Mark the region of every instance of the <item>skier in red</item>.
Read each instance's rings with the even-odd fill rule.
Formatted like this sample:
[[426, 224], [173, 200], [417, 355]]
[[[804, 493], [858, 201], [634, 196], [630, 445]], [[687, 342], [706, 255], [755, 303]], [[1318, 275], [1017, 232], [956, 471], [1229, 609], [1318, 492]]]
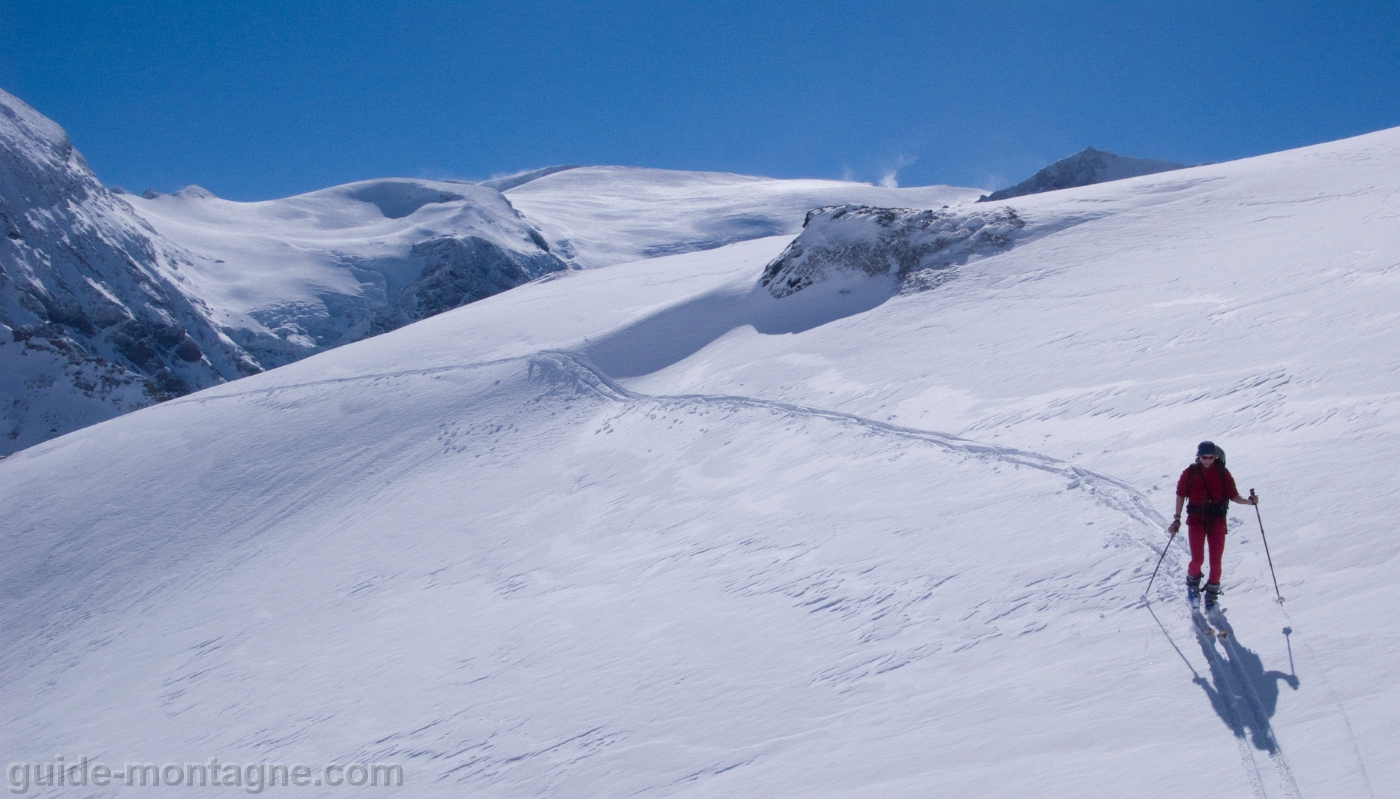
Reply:
[[1169, 530], [1173, 536], [1179, 531], [1183, 504], [1189, 499], [1187, 510], [1188, 539], [1191, 553], [1187, 579], [1188, 589], [1193, 600], [1201, 591], [1202, 568], [1207, 542], [1210, 550], [1210, 571], [1205, 589], [1207, 609], [1215, 607], [1220, 591], [1221, 567], [1226, 531], [1226, 517], [1229, 502], [1252, 505], [1257, 504], [1257, 497], [1241, 497], [1233, 477], [1225, 467], [1221, 451], [1212, 441], [1199, 443], [1196, 461], [1182, 472], [1177, 484], [1175, 514]]

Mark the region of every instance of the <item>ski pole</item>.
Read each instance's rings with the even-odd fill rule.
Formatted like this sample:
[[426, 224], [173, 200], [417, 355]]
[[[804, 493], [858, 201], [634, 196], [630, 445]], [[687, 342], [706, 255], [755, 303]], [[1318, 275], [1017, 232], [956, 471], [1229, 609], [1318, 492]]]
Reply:
[[1256, 510], [1256, 517], [1258, 521], [1261, 533], [1261, 538], [1263, 542], [1268, 562], [1276, 592], [1277, 601], [1281, 604], [1283, 600], [1277, 584], [1277, 581], [1267, 543], [1267, 539], [1265, 533], [1257, 503], [1257, 497], [1253, 488], [1251, 488], [1250, 495]]
[[1148, 593], [1163, 560], [1169, 548], [1177, 533], [1176, 532], [1172, 532], [1167, 545], [1164, 548], [1162, 553], [1149, 581], [1147, 588], [1145, 589], [1144, 596]]

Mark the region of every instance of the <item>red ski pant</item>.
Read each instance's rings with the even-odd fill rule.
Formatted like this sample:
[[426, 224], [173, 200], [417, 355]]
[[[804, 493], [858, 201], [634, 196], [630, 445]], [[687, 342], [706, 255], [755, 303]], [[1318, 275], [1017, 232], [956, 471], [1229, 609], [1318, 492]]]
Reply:
[[1188, 538], [1191, 555], [1188, 571], [1188, 576], [1196, 577], [1201, 575], [1206, 549], [1207, 542], [1209, 543], [1210, 567], [1207, 583], [1219, 584], [1221, 578], [1222, 560], [1227, 528], [1226, 519], [1222, 518], [1194, 520], [1188, 518]]

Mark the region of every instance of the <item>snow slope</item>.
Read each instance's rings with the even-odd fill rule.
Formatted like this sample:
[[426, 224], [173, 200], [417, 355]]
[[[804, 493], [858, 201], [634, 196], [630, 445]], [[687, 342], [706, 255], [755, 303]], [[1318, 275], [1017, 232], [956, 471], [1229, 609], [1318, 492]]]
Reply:
[[825, 206], [849, 204], [926, 208], [976, 201], [979, 193], [974, 189], [940, 186], [896, 189], [833, 180], [784, 180], [720, 173], [675, 171], [630, 167], [578, 167], [557, 169], [515, 186], [509, 179], [500, 183], [511, 203], [540, 228], [556, 252], [587, 268], [707, 249], [768, 236], [796, 234], [807, 212]]
[[[952, 277], [917, 292], [830, 249], [823, 276], [779, 298], [760, 283], [768, 265], [813, 242], [782, 236], [540, 281], [396, 331], [67, 435], [0, 461], [0, 502], [4, 508], [0, 747], [19, 765], [86, 758], [107, 763], [400, 763], [412, 796], [1163, 796], [1387, 796], [1400, 781], [1392, 726], [1399, 710], [1396, 543], [1388, 524], [1396, 491], [1397, 315], [1400, 304], [1400, 129], [1316, 147], [976, 207], [1024, 221], [1006, 246], [970, 248]], [[1180, 596], [1183, 547], [1172, 547], [1148, 604], [1142, 601], [1176, 478], [1202, 437], [1222, 443], [1241, 486], [1257, 486], [1285, 604], [1276, 603], [1253, 515], [1235, 511], [1226, 563], [1228, 642], [1198, 641]], [[837, 228], [820, 223], [810, 234], [832, 246]], [[854, 229], [854, 241], [878, 240], [888, 232]]]

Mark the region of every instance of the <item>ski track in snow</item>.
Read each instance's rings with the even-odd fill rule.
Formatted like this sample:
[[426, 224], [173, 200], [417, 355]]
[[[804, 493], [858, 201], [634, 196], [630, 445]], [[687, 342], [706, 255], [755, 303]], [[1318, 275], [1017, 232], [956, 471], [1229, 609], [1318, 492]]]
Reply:
[[[654, 395], [627, 390], [583, 354], [565, 350], [544, 350], [533, 355], [438, 367], [352, 376], [241, 391], [217, 391], [172, 401], [166, 404], [200, 403], [235, 397], [277, 393], [309, 386], [368, 381], [486, 368], [512, 362], [526, 364], [530, 378], [556, 384], [572, 384], [613, 402], [765, 409], [792, 416], [823, 419], [886, 436], [933, 445], [947, 450], [1057, 474], [1069, 480], [1067, 488], [1087, 490], [1096, 503], [1123, 514], [1141, 526], [1142, 535], [1130, 536], [1138, 543], [1160, 554], [1150, 533], [1165, 528], [1165, 518], [1155, 510], [1147, 496], [1127, 482], [1038, 453], [966, 439], [954, 435], [882, 422], [855, 414], [739, 395], [711, 394]], [[1202, 648], [1217, 679], [1218, 699], [1225, 704], [1244, 774], [1256, 799], [1278, 796], [1303, 799], [1267, 711], [1245, 669], [1239, 647], [1231, 635], [1221, 642], [1201, 640]], [[801, 580], [802, 584], [787, 586], [785, 592], [798, 599], [811, 590], [819, 596], [803, 602], [815, 610], [838, 610], [844, 599], [832, 599], [820, 585]], [[1191, 670], [1196, 683], [1209, 688], [1210, 683], [1198, 673], [1152, 610], [1152, 598], [1144, 596], [1142, 606], [1150, 612], [1174, 649]], [[905, 665], [910, 655], [897, 662], [858, 663], [842, 671], [883, 671]], [[1164, 575], [1185, 572], [1185, 559], [1179, 551], [1170, 553]], [[1373, 795], [1358, 750], [1356, 755], [1367, 790]], [[1018, 600], [997, 617], [1010, 614], [1026, 603]], [[1344, 708], [1340, 708], [1354, 750], [1356, 746]], [[1244, 730], [1251, 730], [1262, 746], [1252, 745]], [[844, 674], [828, 673], [824, 677], [840, 683]], [[1161, 582], [1158, 596], [1171, 585], [1171, 577]], [[1262, 753], [1268, 753], [1267, 764], [1259, 761]], [[471, 762], [457, 767], [471, 769]]]
[[950, 450], [1058, 474], [1070, 480], [1069, 488], [1086, 488], [1098, 503], [1123, 513], [1146, 527], [1159, 528], [1165, 525], [1165, 519], [1153, 508], [1149, 499], [1126, 482], [1039, 454], [1013, 448], [977, 442], [948, 434], [895, 425], [848, 413], [744, 396], [700, 394], [652, 395], [633, 392], [615, 382], [585, 356], [563, 350], [546, 350], [529, 359], [531, 374], [552, 380], [565, 379], [583, 383], [605, 397], [622, 402], [692, 403], [736, 407], [761, 408], [811, 418], [822, 418], [844, 424], [856, 425], [877, 433], [925, 442]]
[[[876, 433], [919, 441], [952, 450], [1059, 474], [1071, 480], [1070, 488], [1085, 487], [1097, 503], [1129, 516], [1146, 530], [1161, 530], [1166, 520], [1153, 507], [1146, 495], [1125, 481], [1078, 467], [1045, 455], [1003, 446], [985, 444], [944, 433], [894, 425], [853, 414], [744, 396], [699, 394], [649, 395], [625, 389], [580, 353], [548, 349], [529, 359], [531, 375], [553, 380], [570, 380], [584, 384], [600, 394], [619, 402], [691, 403], [761, 408], [859, 426]], [[1235, 736], [1242, 765], [1255, 797], [1265, 799], [1278, 794], [1289, 799], [1303, 799], [1267, 711], [1243, 666], [1240, 649], [1226, 620], [1223, 626], [1232, 633], [1223, 643], [1229, 658], [1222, 658], [1213, 639], [1206, 647], [1214, 671], [1222, 675], [1229, 690], [1228, 702], [1235, 730], [1253, 729], [1264, 741], [1264, 749], [1256, 749], [1240, 731]], [[1275, 776], [1268, 790], [1265, 786], [1266, 768], [1261, 767], [1255, 751], [1266, 751]], [[1156, 551], [1146, 534], [1138, 542]], [[1019, 605], [1001, 614], [1013, 613]]]
[[[1123, 513], [1145, 527], [1159, 529], [1165, 526], [1165, 520], [1144, 494], [1122, 480], [1075, 466], [1048, 456], [1004, 446], [982, 443], [949, 434], [895, 425], [848, 413], [744, 396], [699, 394], [653, 395], [634, 392], [621, 386], [581, 354], [560, 350], [545, 350], [533, 356], [514, 357], [465, 364], [351, 376], [237, 391], [214, 391], [170, 401], [164, 404], [204, 403], [229, 398], [278, 393], [311, 386], [370, 381], [484, 368], [512, 362], [527, 362], [531, 376], [556, 382], [571, 381], [587, 387], [605, 398], [620, 402], [694, 403], [721, 406], [759, 408], [860, 426], [877, 433], [925, 442], [950, 450], [1058, 474], [1070, 480], [1068, 488], [1086, 488], [1098, 503]], [[1144, 538], [1142, 543], [1152, 548]]]

